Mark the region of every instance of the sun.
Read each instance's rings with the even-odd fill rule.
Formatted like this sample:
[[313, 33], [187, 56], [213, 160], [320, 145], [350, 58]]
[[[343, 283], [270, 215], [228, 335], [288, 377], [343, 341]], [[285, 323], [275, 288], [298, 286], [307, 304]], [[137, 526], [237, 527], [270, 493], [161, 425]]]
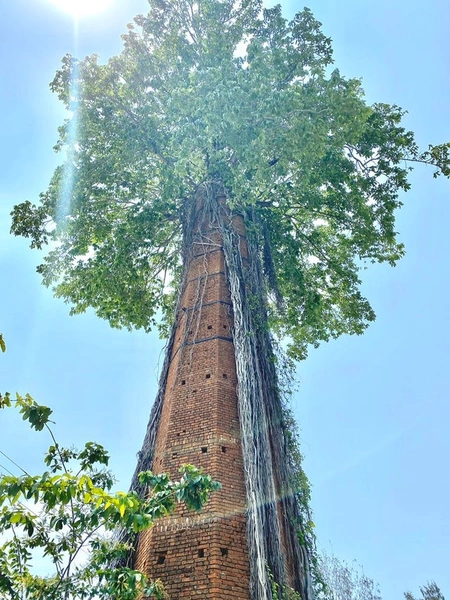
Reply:
[[76, 18], [98, 14], [107, 9], [112, 4], [113, 0], [49, 0], [50, 3], [66, 13], [71, 15]]

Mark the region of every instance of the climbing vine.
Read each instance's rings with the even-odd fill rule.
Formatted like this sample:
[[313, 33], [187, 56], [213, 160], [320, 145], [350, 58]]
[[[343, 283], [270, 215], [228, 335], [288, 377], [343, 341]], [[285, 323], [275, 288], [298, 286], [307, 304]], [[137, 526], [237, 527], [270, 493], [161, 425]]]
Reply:
[[[233, 314], [233, 335], [238, 383], [238, 403], [247, 497], [247, 532], [251, 572], [251, 599], [265, 600], [273, 597], [272, 587], [276, 584], [281, 589], [288, 589], [287, 556], [291, 562], [294, 574], [294, 586], [305, 600], [312, 597], [313, 580], [310, 571], [310, 564], [315, 555], [314, 537], [309, 506], [309, 484], [301, 466], [301, 455], [292, 415], [283, 403], [267, 320], [266, 301], [261, 293], [263, 278], [261, 258], [250, 234], [247, 238], [248, 260], [244, 267], [240, 249], [240, 239], [233, 226], [233, 214], [226, 202], [225, 189], [218, 181], [200, 186], [186, 207], [183, 280], [180, 297], [185, 286], [193, 250], [202, 240], [201, 226], [206, 220], [219, 232], [225, 260]], [[174, 324], [160, 381], [160, 389], [153, 409], [136, 471], [151, 467], [163, 396], [166, 386], [175, 328]], [[190, 318], [197, 320], [188, 324], [194, 335], [201, 315], [202, 292], [199, 287]], [[290, 362], [284, 362], [284, 376], [288, 375]], [[135, 475], [132, 486], [138, 485]]]

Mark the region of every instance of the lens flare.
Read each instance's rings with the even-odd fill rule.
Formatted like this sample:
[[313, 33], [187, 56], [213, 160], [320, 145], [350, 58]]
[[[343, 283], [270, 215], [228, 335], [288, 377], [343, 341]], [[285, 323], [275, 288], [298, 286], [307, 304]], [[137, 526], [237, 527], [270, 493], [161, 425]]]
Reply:
[[76, 65], [73, 70], [70, 85], [69, 92], [71, 100], [70, 110], [71, 114], [67, 122], [66, 148], [65, 146], [66, 159], [62, 168], [60, 190], [57, 207], [55, 220], [58, 226], [63, 229], [66, 227], [67, 223], [66, 219], [70, 213], [72, 197], [75, 189], [77, 169], [76, 170], [78, 127], [79, 118], [78, 111], [79, 88], [78, 79], [78, 68]]
[[113, 2], [113, 0], [49, 0], [49, 2], [62, 11], [73, 16], [74, 18], [78, 18], [98, 14], [106, 10]]

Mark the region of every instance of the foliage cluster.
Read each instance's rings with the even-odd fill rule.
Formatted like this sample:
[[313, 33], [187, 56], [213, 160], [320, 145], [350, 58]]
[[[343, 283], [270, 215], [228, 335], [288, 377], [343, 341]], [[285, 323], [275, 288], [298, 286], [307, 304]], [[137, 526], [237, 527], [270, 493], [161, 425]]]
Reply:
[[321, 600], [381, 600], [379, 586], [369, 577], [364, 572], [361, 566], [354, 561], [351, 565], [344, 561], [339, 560], [336, 556], [326, 552], [322, 552], [319, 558], [319, 569], [322, 576], [323, 584], [322, 589], [318, 590], [317, 598]]
[[[0, 475], [0, 597], [6, 600], [25, 598], [32, 600], [59, 600], [115, 597], [124, 600], [134, 600], [142, 596], [161, 599], [166, 597], [161, 581], [151, 581], [141, 572], [120, 566], [119, 561], [129, 550], [128, 546], [119, 542], [114, 535], [117, 528], [136, 533], [151, 527], [155, 520], [173, 512], [177, 503], [182, 501], [192, 510], [199, 510], [219, 484], [190, 464], [180, 468], [180, 481], [171, 481], [167, 474], [154, 475], [149, 471], [140, 474], [141, 483], [150, 491], [143, 499], [133, 492], [113, 492], [113, 476], [105, 468], [108, 464], [108, 454], [102, 446], [89, 441], [82, 450], [62, 447], [56, 441], [50, 425], [51, 408], [38, 404], [31, 396], [18, 395], [13, 402], [9, 393], [0, 395], [0, 408], [15, 406], [32, 428], [38, 431], [47, 429], [53, 441], [44, 458], [46, 469], [41, 475], [31, 475], [23, 470], [23, 475], [4, 474]], [[49, 575], [42, 574], [38, 564], [44, 564]]]
[[[354, 560], [350, 565], [345, 561], [341, 560], [329, 552], [323, 551], [319, 556], [319, 567], [322, 574], [324, 584], [321, 590], [316, 589], [316, 598], [319, 600], [381, 600], [380, 590], [378, 584], [365, 574], [363, 568]], [[420, 588], [420, 599], [413, 596], [411, 592], [404, 592], [405, 600], [445, 600], [445, 599], [440, 589], [435, 582], [431, 581]]]
[[90, 306], [113, 326], [151, 329], [159, 309], [170, 313], [179, 279], [185, 205], [201, 184], [217, 182], [225, 188], [230, 204], [244, 215], [248, 231], [254, 233], [266, 271], [264, 294], [269, 298], [271, 330], [291, 340], [291, 352], [297, 359], [305, 356], [307, 346], [346, 333], [362, 333], [375, 314], [361, 293], [359, 272], [365, 263], [384, 262], [394, 265], [405, 251], [396, 238], [395, 211], [402, 203], [398, 193], [409, 188], [407, 160], [435, 164], [438, 173], [450, 174], [448, 143], [420, 153], [412, 133], [401, 127], [402, 109], [382, 103], [367, 106], [359, 80], [344, 78], [332, 65], [331, 43], [308, 8], [287, 21], [278, 6], [264, 9], [260, 0], [179, 0], [150, 0], [148, 16], [139, 15], [124, 36], [124, 50], [102, 65], [95, 54], [81, 61], [67, 54], [51, 86], [70, 113], [60, 130], [56, 150], [64, 151], [65, 161], [56, 171], [38, 206], [27, 201], [14, 208], [12, 232], [31, 238], [31, 246], [38, 248], [52, 241], [45, 261], [39, 268], [45, 284], [72, 305], [72, 313], [83, 312]]
[[273, 576], [270, 570], [268, 574], [271, 585], [272, 600], [301, 600], [301, 595], [291, 588], [286, 586], [281, 586], [275, 581]]
[[417, 599], [413, 596], [411, 592], [406, 592], [404, 595], [406, 600], [445, 600], [445, 599], [440, 589], [435, 582], [431, 581], [425, 585], [420, 588], [421, 597]]

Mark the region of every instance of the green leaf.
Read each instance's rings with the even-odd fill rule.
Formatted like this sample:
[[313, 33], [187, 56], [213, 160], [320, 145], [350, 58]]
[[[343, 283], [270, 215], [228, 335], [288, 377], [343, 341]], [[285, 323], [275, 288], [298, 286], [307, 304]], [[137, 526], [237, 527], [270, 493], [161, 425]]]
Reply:
[[49, 408], [38, 404], [28, 393], [24, 398], [18, 393], [16, 393], [16, 404], [18, 407], [23, 419], [29, 421], [31, 427], [39, 431], [40, 431], [48, 424], [50, 420], [49, 418], [53, 411]]
[[24, 518], [22, 514], [18, 512], [14, 512], [10, 518], [10, 523], [14, 524], [22, 522]]
[[7, 391], [4, 395], [0, 394], [0, 409], [3, 408], [10, 407], [11, 405], [10, 393], [8, 392]]

